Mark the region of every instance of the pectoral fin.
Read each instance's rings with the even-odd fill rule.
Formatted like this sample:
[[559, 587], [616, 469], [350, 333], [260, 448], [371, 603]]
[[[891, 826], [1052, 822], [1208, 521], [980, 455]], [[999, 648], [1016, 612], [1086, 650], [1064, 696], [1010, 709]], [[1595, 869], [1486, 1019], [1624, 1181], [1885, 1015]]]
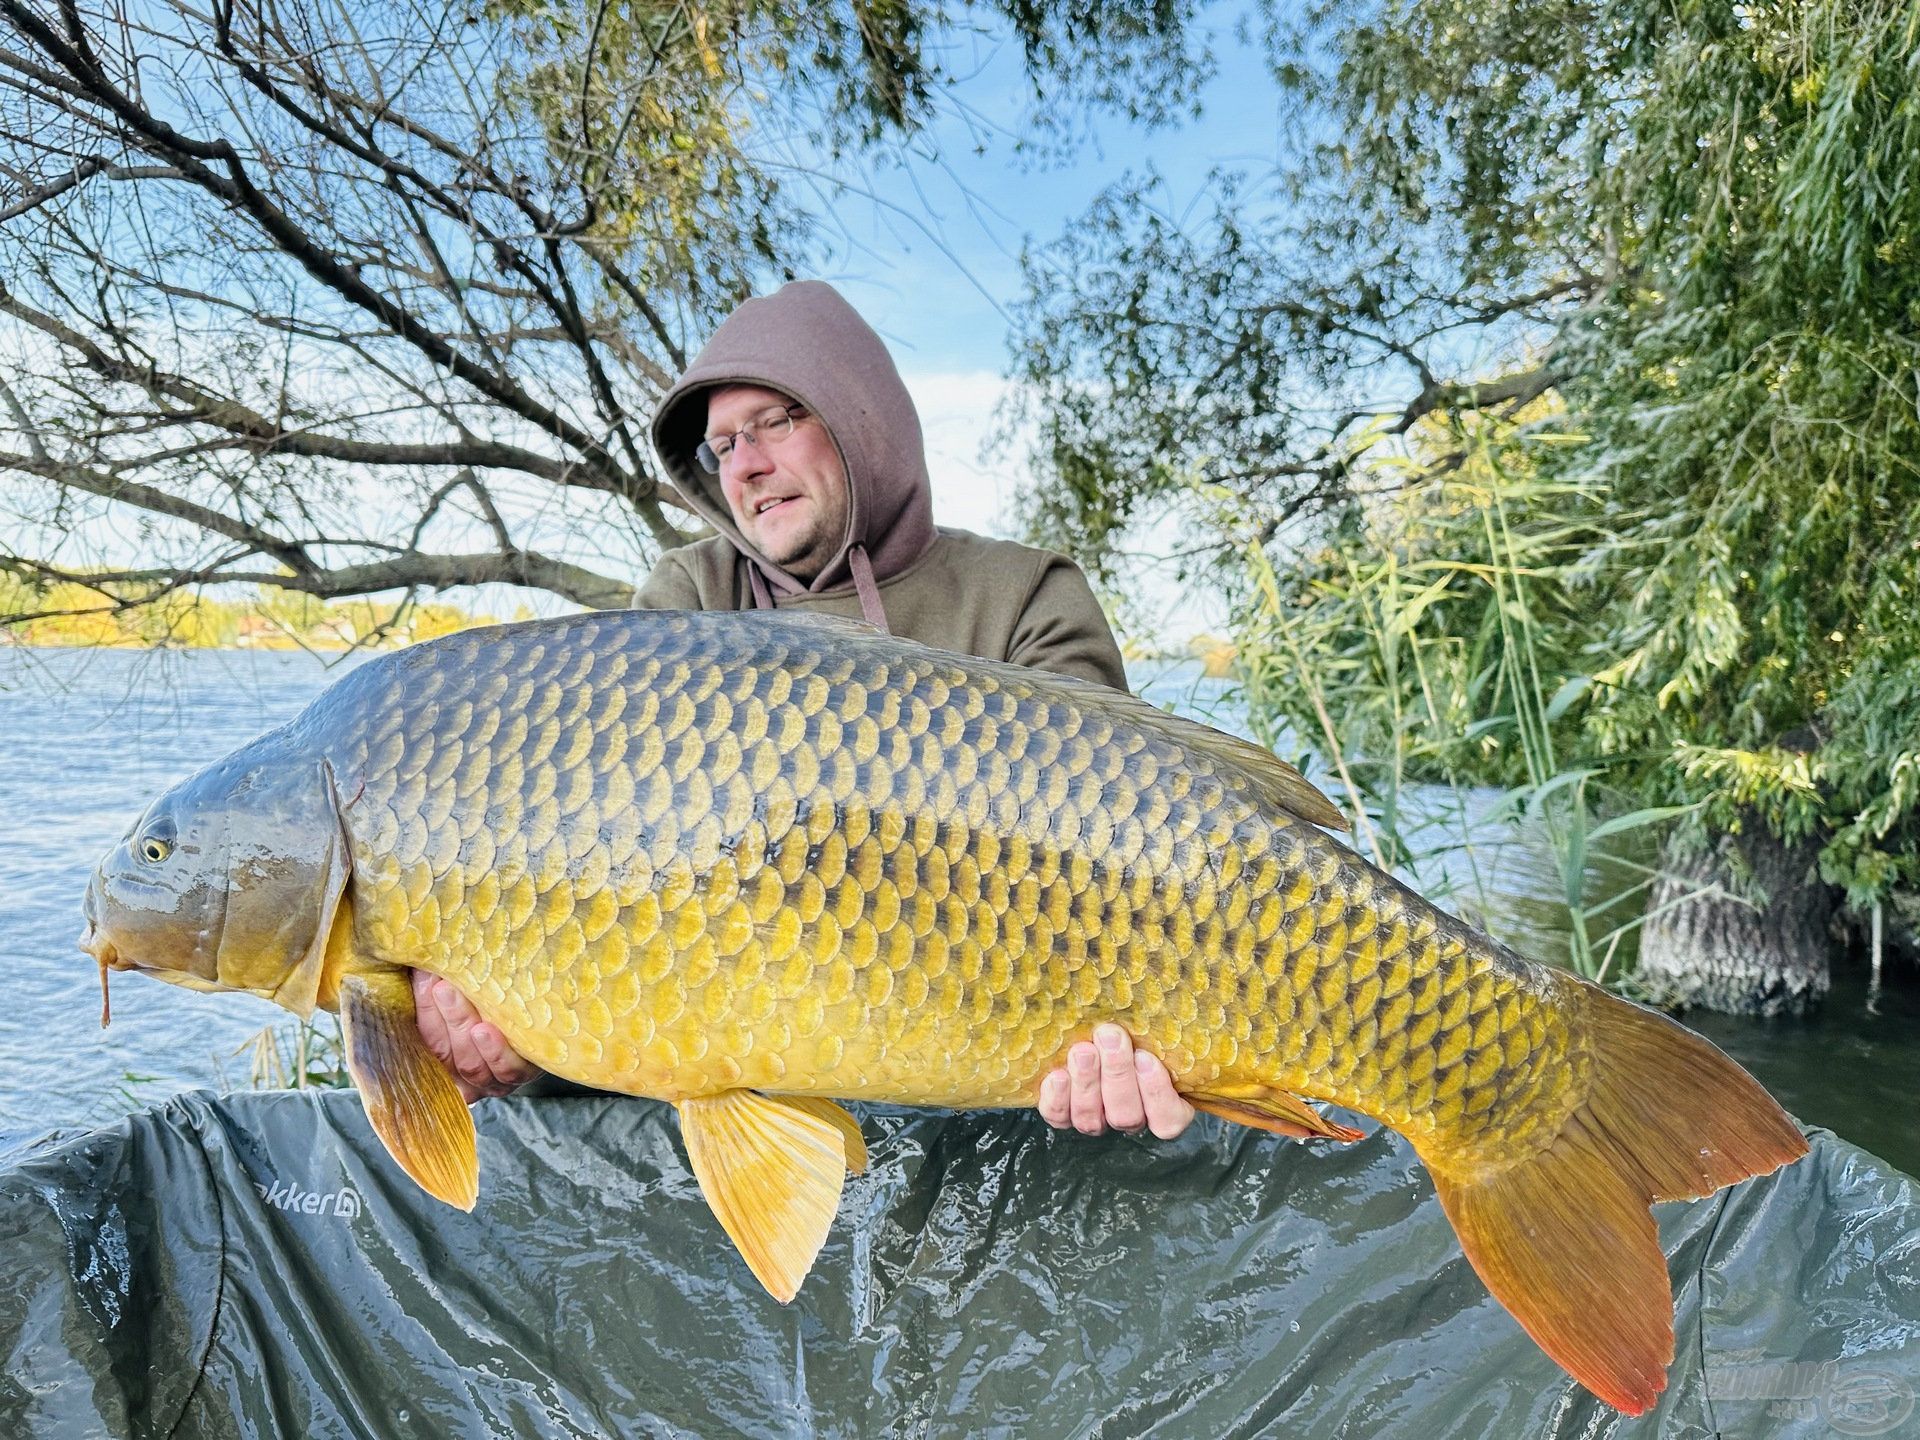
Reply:
[[864, 1170], [867, 1154], [856, 1122], [840, 1106], [816, 1098], [769, 1096], [745, 1089], [679, 1102], [678, 1109], [691, 1166], [704, 1196], [756, 1277], [782, 1303], [790, 1302], [813, 1264], [837, 1210], [846, 1170]]
[[1197, 1109], [1231, 1122], [1297, 1138], [1325, 1138], [1351, 1142], [1362, 1138], [1364, 1132], [1328, 1120], [1303, 1099], [1285, 1091], [1260, 1087], [1251, 1087], [1231, 1093], [1184, 1092], [1184, 1097]]
[[360, 1092], [371, 1126], [397, 1162], [428, 1194], [469, 1212], [477, 1201], [478, 1163], [473, 1122], [453, 1080], [419, 1035], [411, 987], [404, 971], [395, 968], [389, 972], [350, 974], [339, 982], [339, 1010], [349, 1071]]
[[330, 764], [323, 759], [319, 766], [319, 785], [327, 801], [326, 854], [313, 873], [312, 912], [315, 926], [301, 961], [288, 972], [270, 998], [305, 1019], [312, 1017], [324, 980], [330, 943], [334, 940], [336, 921], [344, 911], [343, 899], [351, 869], [351, 847], [342, 817], [337, 784]]

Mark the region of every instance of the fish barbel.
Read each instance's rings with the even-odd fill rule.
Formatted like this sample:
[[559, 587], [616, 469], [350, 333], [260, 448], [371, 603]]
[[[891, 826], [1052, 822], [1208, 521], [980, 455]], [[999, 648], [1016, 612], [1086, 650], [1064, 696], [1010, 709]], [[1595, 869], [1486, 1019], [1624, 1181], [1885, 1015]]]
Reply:
[[1566, 974], [1534, 965], [1437, 909], [1325, 833], [1343, 819], [1306, 780], [1266, 751], [1100, 686], [928, 649], [849, 622], [802, 615], [616, 612], [473, 630], [370, 661], [336, 683], [295, 719], [163, 794], [103, 861], [87, 892], [88, 948], [102, 966], [340, 1012], [349, 1065], [376, 1133], [426, 1190], [465, 1209], [478, 1195], [474, 1130], [450, 1078], [418, 1037], [407, 967], [446, 977], [534, 1064], [587, 1085], [674, 1102], [699, 1185], [756, 1276], [790, 1300], [826, 1237], [847, 1169], [865, 1163], [858, 1123], [828, 1097], [959, 1107], [1031, 1105], [1040, 1078], [1100, 1021], [1116, 1021], [1165, 1063], [1188, 1100], [1219, 1117], [1297, 1137], [1357, 1138], [1307, 1102], [1331, 1101], [1378, 1118], [1413, 1144], [1477, 1273], [1543, 1348], [1598, 1396], [1633, 1414], [1654, 1402], [1672, 1355], [1672, 1296], [1649, 1202], [1704, 1195], [1803, 1155], [1802, 1135], [1752, 1078], [1697, 1035]]

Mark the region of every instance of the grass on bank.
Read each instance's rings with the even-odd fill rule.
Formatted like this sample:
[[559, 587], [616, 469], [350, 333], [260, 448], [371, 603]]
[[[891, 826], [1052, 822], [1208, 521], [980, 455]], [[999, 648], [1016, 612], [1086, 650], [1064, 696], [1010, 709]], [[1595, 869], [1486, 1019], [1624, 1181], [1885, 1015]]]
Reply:
[[[294, 1017], [265, 1026], [232, 1054], [246, 1057], [245, 1088], [250, 1090], [347, 1088], [352, 1084], [347, 1068], [343, 1036], [338, 1017], [323, 1011], [307, 1019]], [[223, 1074], [222, 1089], [228, 1088]]]
[[1569, 967], [1586, 978], [1619, 984], [1627, 973], [1656, 869], [1656, 835], [1694, 805], [1633, 806], [1610, 784], [1608, 762], [1569, 763], [1563, 737], [1570, 710], [1604, 679], [1605, 646], [1569, 654], [1564, 640], [1599, 551], [1627, 540], [1606, 526], [1606, 509], [1587, 483], [1545, 478], [1530, 461], [1540, 446], [1579, 442], [1564, 433], [1520, 427], [1475, 433], [1466, 463], [1427, 471], [1412, 463], [1380, 467], [1323, 545], [1283, 573], [1258, 541], [1245, 546], [1246, 586], [1235, 628], [1238, 668], [1253, 732], [1270, 747], [1289, 734], [1325, 758], [1363, 854], [1496, 929], [1502, 908], [1484, 838], [1490, 832], [1527, 830], [1541, 839], [1557, 878]]

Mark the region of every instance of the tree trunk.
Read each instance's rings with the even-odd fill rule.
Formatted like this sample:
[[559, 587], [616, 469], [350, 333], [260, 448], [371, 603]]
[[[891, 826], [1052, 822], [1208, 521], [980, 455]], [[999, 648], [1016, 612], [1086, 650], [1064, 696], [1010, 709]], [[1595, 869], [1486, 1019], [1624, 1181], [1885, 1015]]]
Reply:
[[1738, 835], [1724, 835], [1706, 849], [1680, 856], [1671, 840], [1661, 854], [1661, 878], [1652, 886], [1648, 920], [1643, 927], [1637, 976], [1656, 1003], [1675, 1008], [1696, 1005], [1728, 1013], [1795, 1014], [1817, 1004], [1829, 989], [1830, 928], [1840, 893], [1819, 878], [1814, 843], [1786, 846], [1753, 817]]

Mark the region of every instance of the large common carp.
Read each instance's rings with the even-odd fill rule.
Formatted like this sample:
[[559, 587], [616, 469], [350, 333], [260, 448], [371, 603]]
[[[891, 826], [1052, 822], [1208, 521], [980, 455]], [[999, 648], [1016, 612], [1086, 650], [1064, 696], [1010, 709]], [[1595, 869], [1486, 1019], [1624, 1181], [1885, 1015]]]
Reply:
[[698, 1184], [758, 1278], [789, 1300], [826, 1237], [847, 1168], [865, 1162], [858, 1124], [827, 1096], [958, 1107], [1027, 1105], [1072, 1043], [1112, 1019], [1158, 1056], [1196, 1107], [1290, 1136], [1356, 1137], [1306, 1102], [1330, 1100], [1377, 1117], [1410, 1140], [1484, 1282], [1550, 1355], [1613, 1406], [1640, 1413], [1662, 1389], [1672, 1352], [1671, 1289], [1648, 1203], [1705, 1194], [1803, 1155], [1802, 1135], [1756, 1083], [1712, 1046], [1669, 1020], [1518, 956], [1435, 908], [1322, 832], [1342, 818], [1297, 772], [1259, 748], [1098, 686], [920, 647], [851, 622], [798, 616], [622, 612], [474, 630], [365, 663], [292, 720], [157, 799], [102, 863], [87, 893], [88, 950], [107, 967], [340, 1012], [349, 1066], [377, 1134], [420, 1185], [463, 1209], [478, 1193], [473, 1128], [451, 1080], [418, 1038], [406, 966], [447, 977], [533, 1062], [577, 1082], [675, 1102]]

